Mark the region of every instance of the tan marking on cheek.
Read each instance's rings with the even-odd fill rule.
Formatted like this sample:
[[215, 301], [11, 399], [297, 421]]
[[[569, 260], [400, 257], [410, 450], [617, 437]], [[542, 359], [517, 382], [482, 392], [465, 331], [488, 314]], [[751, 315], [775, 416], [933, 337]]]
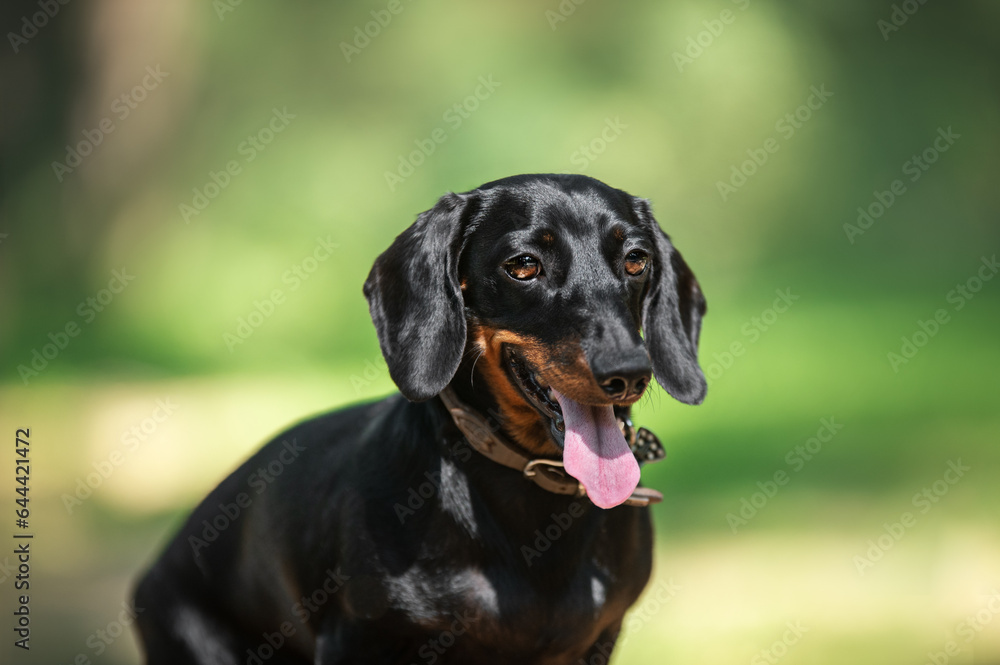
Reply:
[[506, 361], [502, 352], [503, 345], [507, 344], [515, 348], [530, 364], [539, 382], [582, 404], [605, 406], [609, 403], [606, 395], [595, 379], [577, 340], [567, 340], [554, 344], [544, 344], [532, 337], [507, 330], [478, 325], [472, 328], [473, 344], [482, 352], [476, 363], [476, 370], [485, 381], [498, 404], [504, 429], [514, 442], [529, 451], [550, 454], [552, 449], [548, 423], [529, 402], [510, 377], [504, 365]]
[[560, 393], [582, 404], [607, 405], [607, 398], [595, 379], [585, 358], [584, 354], [577, 341], [566, 341], [556, 345], [548, 346], [522, 347], [521, 351], [525, 357], [535, 368], [537, 377], [542, 383], [554, 388]]
[[556, 452], [549, 436], [547, 423], [532, 405], [528, 403], [520, 390], [512, 382], [503, 365], [502, 345], [508, 343], [520, 347], [520, 343], [528, 339], [510, 331], [489, 328], [481, 325], [473, 329], [473, 343], [483, 351], [476, 363], [476, 370], [486, 382], [499, 408], [504, 430], [519, 446], [532, 453], [550, 455]]

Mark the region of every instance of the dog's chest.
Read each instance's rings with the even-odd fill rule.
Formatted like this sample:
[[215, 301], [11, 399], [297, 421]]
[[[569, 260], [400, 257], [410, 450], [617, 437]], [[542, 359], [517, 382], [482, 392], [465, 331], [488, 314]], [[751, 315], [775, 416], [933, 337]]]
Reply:
[[584, 565], [575, 574], [557, 581], [535, 580], [501, 567], [470, 567], [454, 571], [445, 584], [425, 585], [417, 594], [409, 583], [405, 593], [394, 594], [397, 607], [406, 611], [421, 628], [437, 634], [430, 646], [454, 643], [452, 655], [485, 652], [508, 654], [547, 652], [552, 655], [579, 651], [595, 641], [603, 629], [619, 620], [632, 599], [595, 565]]

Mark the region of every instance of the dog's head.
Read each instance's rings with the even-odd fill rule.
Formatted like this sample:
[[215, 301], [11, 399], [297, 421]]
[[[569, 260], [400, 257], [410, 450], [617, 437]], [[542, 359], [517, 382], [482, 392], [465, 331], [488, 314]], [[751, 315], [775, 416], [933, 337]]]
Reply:
[[706, 304], [694, 275], [652, 216], [648, 202], [583, 175], [525, 175], [495, 181], [465, 194], [448, 194], [414, 223], [376, 260], [364, 289], [390, 374], [406, 398], [416, 401], [432, 398], [450, 383], [467, 353], [501, 412], [508, 434], [529, 451], [552, 445], [562, 448], [567, 471], [585, 483], [596, 504], [606, 494], [608, 502], [638, 480], [638, 469], [614, 421], [613, 406], [630, 406], [642, 396], [653, 374], [665, 390], [681, 402], [698, 405], [704, 398], [707, 384], [697, 360], [697, 344]]

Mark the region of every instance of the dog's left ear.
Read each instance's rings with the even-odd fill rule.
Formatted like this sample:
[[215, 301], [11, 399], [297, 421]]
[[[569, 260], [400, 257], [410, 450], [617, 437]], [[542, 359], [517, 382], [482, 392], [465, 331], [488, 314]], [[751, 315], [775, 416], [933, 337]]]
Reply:
[[642, 328], [656, 379], [666, 391], [681, 402], [688, 404], [701, 404], [707, 391], [707, 382], [696, 358], [702, 318], [706, 311], [706, 302], [699, 285], [691, 270], [652, 215], [648, 200], [633, 198], [633, 210], [652, 235], [655, 246], [652, 281], [643, 305]]
[[468, 198], [448, 193], [433, 208], [419, 215], [415, 223], [398, 236], [390, 247], [378, 257], [364, 285], [364, 291], [390, 375], [404, 396], [411, 401], [424, 401], [438, 394], [452, 379], [459, 365], [466, 341], [467, 328], [464, 313], [464, 303], [458, 276], [458, 261], [462, 238], [461, 229]]

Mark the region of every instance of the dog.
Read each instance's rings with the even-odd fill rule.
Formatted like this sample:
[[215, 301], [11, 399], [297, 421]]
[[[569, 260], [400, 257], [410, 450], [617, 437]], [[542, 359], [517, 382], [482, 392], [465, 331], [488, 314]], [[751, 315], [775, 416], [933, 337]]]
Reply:
[[495, 181], [463, 194], [447, 194], [406, 229], [376, 261], [363, 287], [389, 373], [401, 394], [316, 417], [279, 435], [220, 484], [194, 512], [136, 588], [137, 621], [148, 664], [545, 663], [607, 663], [627, 611], [649, 581], [654, 536], [648, 505], [661, 497], [639, 483], [639, 462], [660, 455], [650, 432], [633, 430], [628, 411], [646, 391], [653, 376], [672, 397], [686, 404], [700, 404], [708, 388], [696, 355], [705, 301], [695, 276], [652, 215], [649, 202], [582, 175], [519, 175]]

